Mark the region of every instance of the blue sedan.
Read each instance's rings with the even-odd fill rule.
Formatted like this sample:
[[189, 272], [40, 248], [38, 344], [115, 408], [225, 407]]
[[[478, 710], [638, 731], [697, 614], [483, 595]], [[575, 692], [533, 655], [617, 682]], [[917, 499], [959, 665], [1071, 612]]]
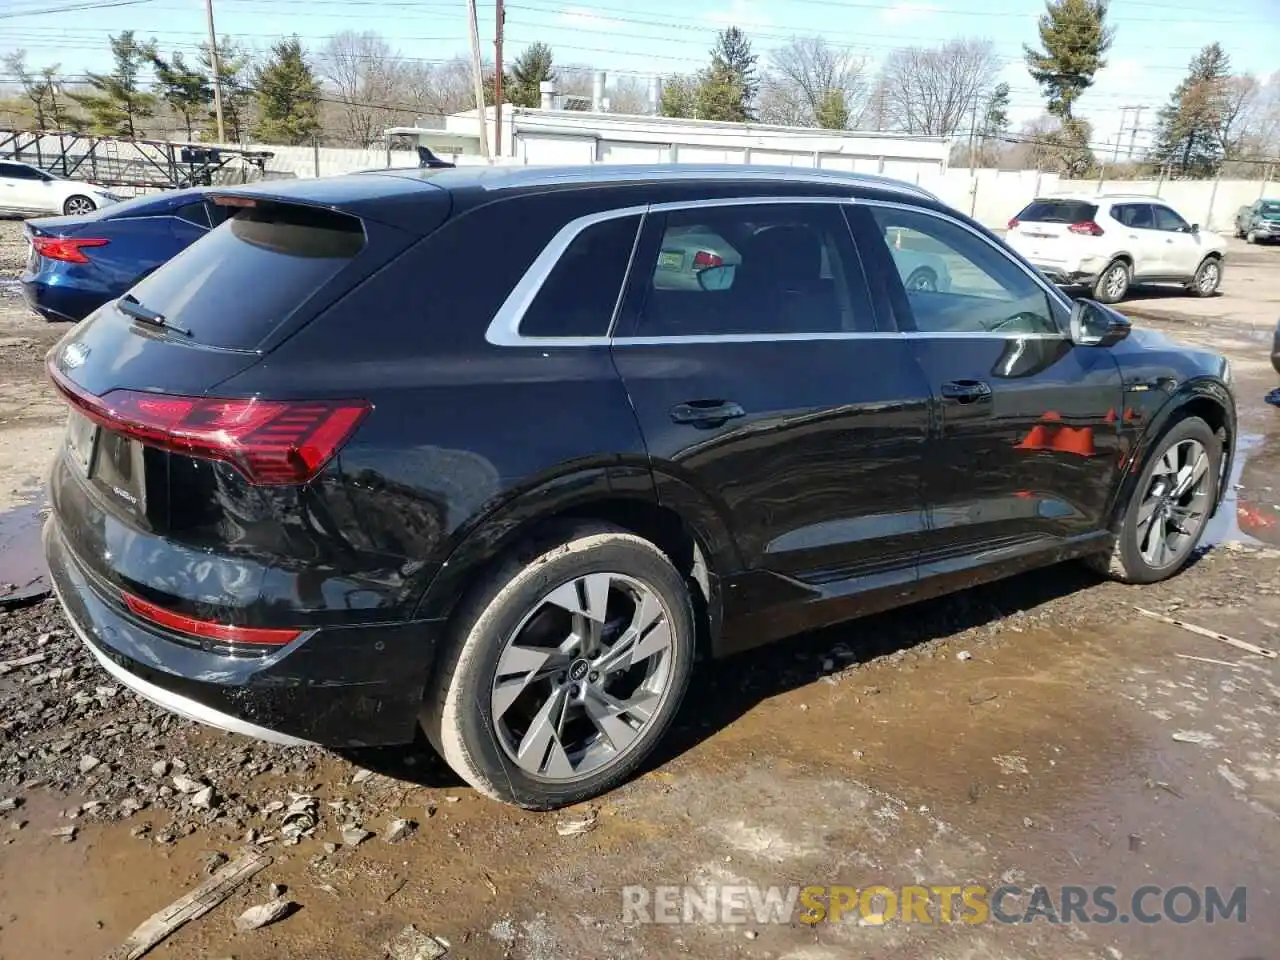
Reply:
[[209, 232], [229, 211], [210, 202], [207, 188], [193, 188], [140, 197], [82, 215], [27, 220], [25, 230], [30, 249], [26, 269], [19, 280], [29, 306], [50, 321], [79, 321], [104, 303], [120, 297], [140, 279]]

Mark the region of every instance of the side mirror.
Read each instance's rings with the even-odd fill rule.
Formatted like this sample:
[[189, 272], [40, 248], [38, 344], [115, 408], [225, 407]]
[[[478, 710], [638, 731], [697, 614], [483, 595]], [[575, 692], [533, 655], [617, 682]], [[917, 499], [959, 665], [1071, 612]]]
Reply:
[[1075, 301], [1070, 318], [1070, 336], [1073, 343], [1080, 346], [1091, 346], [1108, 347], [1127, 337], [1131, 329], [1131, 322], [1121, 314], [1095, 301], [1081, 298]]
[[1197, 223], [1193, 223], [1190, 228], [1190, 233], [1193, 235], [1198, 235], [1200, 232], [1200, 225]]
[[699, 286], [703, 291], [712, 292], [724, 291], [732, 287], [736, 269], [736, 265], [721, 265], [701, 269], [696, 275]]

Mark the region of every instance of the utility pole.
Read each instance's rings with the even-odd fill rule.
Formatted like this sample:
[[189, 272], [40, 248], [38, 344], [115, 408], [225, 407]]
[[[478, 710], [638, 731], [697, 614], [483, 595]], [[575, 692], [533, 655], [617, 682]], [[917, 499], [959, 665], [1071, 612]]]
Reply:
[[1120, 147], [1126, 128], [1126, 120], [1130, 107], [1125, 106], [1121, 108], [1121, 114], [1120, 127], [1113, 152], [1112, 163], [1113, 165], [1118, 162], [1118, 156], [1120, 151]]
[[975, 146], [974, 142], [976, 130], [977, 115], [978, 107], [978, 99], [975, 97], [972, 110], [970, 135], [969, 136], [969, 174], [971, 178], [974, 176], [975, 158]]
[[225, 137], [223, 111], [220, 87], [220, 73], [213, 10], [213, 0], [206, 0], [206, 7], [209, 36], [210, 52], [211, 77], [213, 89], [218, 142], [225, 143]]
[[503, 39], [505, 12], [503, 0], [496, 0], [495, 58], [495, 153], [500, 157], [503, 153], [502, 127], [503, 97], [503, 79], [504, 75], [503, 56]]
[[476, 0], [467, 0], [474, 83], [482, 154], [487, 161], [491, 157], [488, 137], [487, 114], [484, 98], [482, 66], [477, 16]]
[[1136, 137], [1140, 123], [1141, 114], [1147, 108], [1141, 104], [1130, 108], [1124, 108], [1134, 110], [1134, 118], [1133, 125], [1130, 131], [1130, 139], [1128, 151], [1128, 159], [1132, 161], [1134, 152]]

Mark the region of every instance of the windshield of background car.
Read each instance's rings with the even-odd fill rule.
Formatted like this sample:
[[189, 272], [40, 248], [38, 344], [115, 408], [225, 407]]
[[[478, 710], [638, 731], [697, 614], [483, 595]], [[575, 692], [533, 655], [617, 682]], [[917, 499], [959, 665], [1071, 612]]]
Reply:
[[1261, 204], [1259, 208], [1259, 215], [1266, 217], [1280, 217], [1280, 201], [1276, 202], [1269, 202]]

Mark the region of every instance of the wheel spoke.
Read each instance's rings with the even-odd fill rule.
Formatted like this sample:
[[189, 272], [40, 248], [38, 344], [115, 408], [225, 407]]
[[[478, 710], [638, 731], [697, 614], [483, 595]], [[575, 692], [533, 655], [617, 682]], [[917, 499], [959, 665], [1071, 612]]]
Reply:
[[1140, 536], [1140, 543], [1143, 542], [1142, 536], [1152, 521], [1159, 503], [1159, 499], [1155, 497], [1150, 497], [1140, 505], [1137, 520], [1137, 530]]
[[571, 660], [557, 648], [522, 646], [512, 643], [502, 654], [496, 671], [492, 699], [494, 719], [501, 718], [524, 690], [531, 684], [567, 666]]
[[603, 673], [613, 673], [623, 671], [648, 658], [669, 648], [671, 644], [670, 625], [666, 621], [662, 606], [651, 593], [646, 592], [636, 607], [632, 622], [613, 645], [593, 665]]
[[[621, 701], [608, 694], [605, 690], [588, 686], [584, 700], [584, 706], [589, 719], [616, 752], [621, 752], [635, 739], [644, 723], [649, 720], [658, 700], [657, 696], [642, 690], [631, 700]], [[627, 722], [627, 714], [635, 722]]]
[[596, 573], [583, 577], [560, 586], [546, 597], [546, 602], [559, 606], [573, 613], [582, 615], [591, 620], [601, 622], [605, 621], [609, 592], [613, 577], [607, 573]]
[[1179, 481], [1172, 494], [1173, 498], [1180, 498], [1199, 484], [1208, 470], [1209, 460], [1206, 452], [1197, 445], [1194, 449], [1198, 452], [1195, 461], [1181, 471]]
[[534, 717], [519, 745], [516, 755], [517, 762], [526, 769], [555, 777], [565, 777], [573, 774], [574, 769], [560, 739], [569, 702], [566, 688], [556, 688]]

